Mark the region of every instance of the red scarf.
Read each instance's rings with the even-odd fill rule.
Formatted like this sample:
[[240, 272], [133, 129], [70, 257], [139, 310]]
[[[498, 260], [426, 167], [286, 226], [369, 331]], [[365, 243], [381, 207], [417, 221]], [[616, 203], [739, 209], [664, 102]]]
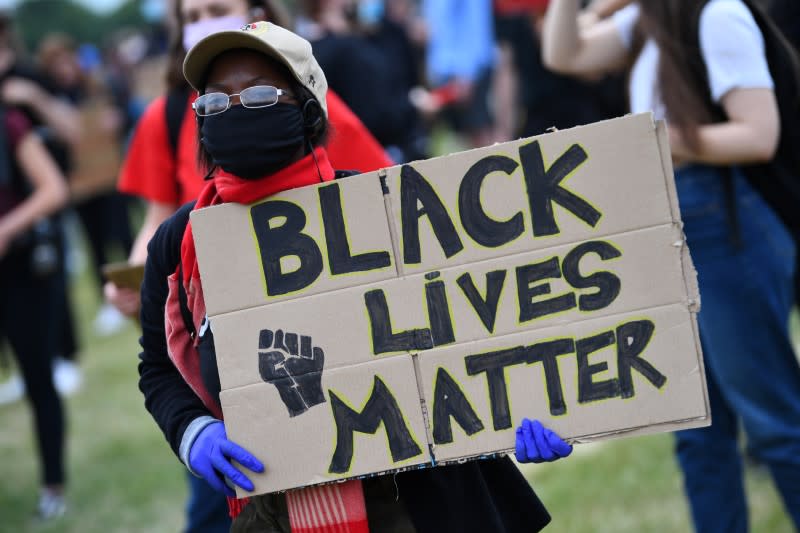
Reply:
[[[310, 487], [287, 492], [286, 498], [292, 533], [369, 533], [362, 484], [358, 479], [343, 483]], [[202, 190], [194, 208], [198, 209], [229, 202], [244, 204], [250, 204], [280, 192], [334, 179], [334, 172], [325, 149], [320, 147], [310, 154], [276, 173], [257, 180], [245, 180], [224, 171], [217, 172], [214, 178]], [[200, 325], [206, 314], [191, 224], [188, 223], [182, 239], [181, 248], [181, 262], [176, 273], [183, 285], [187, 298], [187, 303], [195, 324], [195, 331], [200, 331]], [[247, 498], [240, 500], [228, 498], [231, 516], [235, 518], [248, 502]]]

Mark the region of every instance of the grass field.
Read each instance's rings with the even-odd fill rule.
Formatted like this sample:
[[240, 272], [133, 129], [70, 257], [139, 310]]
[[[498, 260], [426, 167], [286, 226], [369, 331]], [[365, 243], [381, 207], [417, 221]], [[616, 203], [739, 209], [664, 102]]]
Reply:
[[[27, 404], [0, 407], [0, 532], [64, 532], [87, 533], [126, 532], [180, 532], [186, 493], [183, 468], [173, 455], [145, 408], [137, 386], [137, 333], [131, 325], [115, 337], [97, 338], [86, 328], [82, 328], [85, 385], [79, 393], [68, 401], [69, 433], [68, 443], [69, 513], [63, 519], [44, 525], [35, 523], [31, 518], [37, 495], [38, 470]], [[572, 457], [554, 464], [526, 466], [522, 467], [554, 517], [548, 532], [588, 533], [593, 532], [690, 532], [687, 508], [682, 493], [680, 477], [673, 458], [671, 435], [658, 435], [577, 447]], [[767, 475], [760, 469], [748, 469], [747, 478], [753, 532], [788, 533], [792, 530]], [[84, 278], [75, 287], [75, 307], [83, 324], [89, 324], [97, 306], [94, 290]]]

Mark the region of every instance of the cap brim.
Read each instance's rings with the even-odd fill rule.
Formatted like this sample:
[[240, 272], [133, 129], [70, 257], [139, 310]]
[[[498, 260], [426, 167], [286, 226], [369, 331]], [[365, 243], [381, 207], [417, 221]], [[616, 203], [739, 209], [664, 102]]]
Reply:
[[189, 50], [183, 64], [183, 72], [186, 79], [195, 90], [202, 92], [206, 74], [210, 65], [214, 59], [224, 52], [235, 49], [250, 49], [267, 55], [287, 67], [294, 77], [300, 81], [296, 73], [279, 52], [259, 37], [248, 32], [237, 30], [215, 32], [206, 37]]

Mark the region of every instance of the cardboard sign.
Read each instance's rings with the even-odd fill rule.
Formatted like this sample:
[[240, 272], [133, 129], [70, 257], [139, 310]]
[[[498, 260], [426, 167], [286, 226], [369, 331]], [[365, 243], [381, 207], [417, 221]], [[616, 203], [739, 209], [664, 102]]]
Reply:
[[198, 259], [218, 360], [226, 425], [230, 437], [265, 461], [265, 474], [251, 476], [259, 494], [361, 476], [477, 458], [514, 449], [515, 429], [523, 417], [537, 418], [572, 442], [708, 425], [710, 418], [695, 317], [700, 305], [695, 276], [682, 231], [664, 126], [646, 113], [397, 167], [282, 193], [250, 206], [228, 204], [191, 213]]
[[131, 264], [127, 262], [120, 262], [103, 265], [102, 272], [105, 278], [121, 288], [125, 288], [139, 291], [144, 278], [144, 264]]

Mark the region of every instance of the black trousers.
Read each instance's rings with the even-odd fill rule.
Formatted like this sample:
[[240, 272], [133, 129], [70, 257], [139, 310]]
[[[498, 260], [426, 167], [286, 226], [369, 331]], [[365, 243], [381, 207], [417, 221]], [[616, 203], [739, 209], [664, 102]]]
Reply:
[[84, 227], [92, 255], [92, 262], [96, 279], [102, 289], [105, 280], [102, 271], [102, 267], [109, 262], [107, 251], [116, 244], [120, 247], [122, 253], [126, 258], [131, 250], [134, 238], [128, 215], [128, 198], [115, 191], [98, 194], [74, 206]]
[[64, 448], [65, 418], [62, 403], [54, 387], [51, 368], [52, 356], [59, 342], [58, 335], [53, 334], [62, 318], [58, 297], [58, 280], [56, 275], [36, 276], [31, 272], [29, 252], [17, 249], [0, 259], [0, 337], [4, 337], [16, 358], [24, 379], [28, 400], [32, 408], [39, 453], [43, 467], [42, 482], [47, 485], [62, 484], [65, 479], [63, 462]]

